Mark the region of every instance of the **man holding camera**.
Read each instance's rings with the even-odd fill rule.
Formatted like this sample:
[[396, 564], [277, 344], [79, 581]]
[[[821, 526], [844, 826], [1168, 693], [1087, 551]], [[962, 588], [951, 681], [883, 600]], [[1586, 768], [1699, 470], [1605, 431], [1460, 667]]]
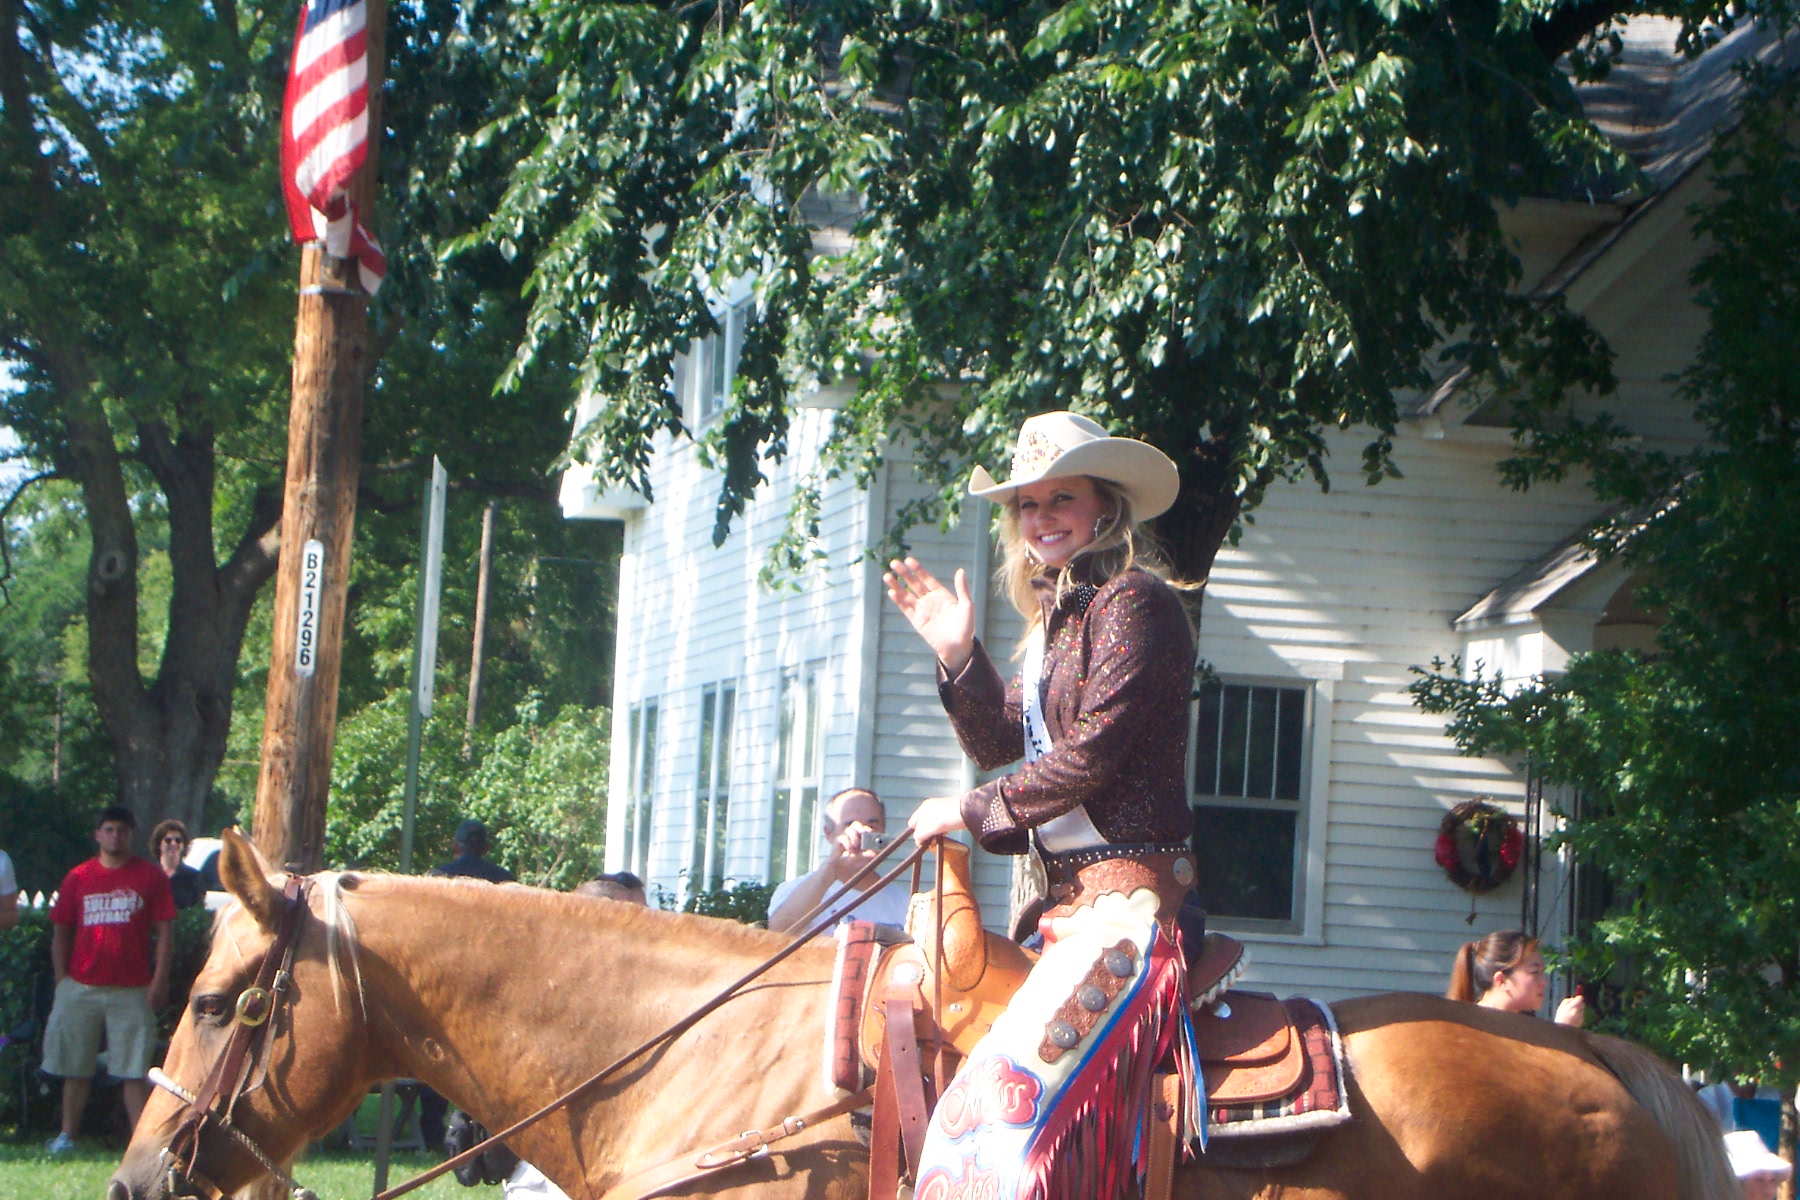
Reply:
[[[821, 823], [824, 836], [831, 848], [827, 859], [807, 875], [780, 884], [771, 896], [768, 928], [776, 932], [799, 931], [801, 921], [832, 891], [866, 865], [886, 839], [886, 811], [879, 797], [865, 788], [848, 788], [834, 795], [825, 805]], [[833, 905], [832, 912], [838, 919], [853, 918], [887, 925], [904, 926], [910, 890], [898, 882], [874, 891], [878, 871], [860, 883], [861, 898], [849, 893]]]

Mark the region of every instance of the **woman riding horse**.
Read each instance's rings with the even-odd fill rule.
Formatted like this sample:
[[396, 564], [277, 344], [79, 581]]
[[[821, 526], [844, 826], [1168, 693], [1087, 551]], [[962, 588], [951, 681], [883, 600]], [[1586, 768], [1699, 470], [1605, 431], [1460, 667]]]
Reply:
[[916, 1195], [991, 1195], [1008, 1200], [1082, 1194], [1106, 1199], [1137, 1195], [1153, 1071], [1172, 1050], [1185, 1082], [1187, 1128], [1197, 1136], [1205, 1120], [1195, 1076], [1177, 912], [1195, 880], [1184, 773], [1195, 646], [1185, 611], [1139, 523], [1166, 511], [1178, 492], [1178, 471], [1166, 455], [1142, 442], [1111, 436], [1087, 418], [1056, 411], [1024, 422], [1004, 485], [977, 467], [969, 492], [1002, 503], [1006, 586], [1027, 624], [1021, 675], [1006, 687], [974, 633], [974, 607], [961, 569], [952, 592], [912, 559], [893, 562], [886, 580], [891, 598], [939, 657], [939, 693], [966, 752], [985, 770], [1026, 758], [1023, 769], [959, 796], [927, 799], [910, 821], [919, 843], [968, 828], [990, 852], [1041, 856], [1053, 903], [1039, 922], [1046, 947], [1028, 980], [946, 1089], [927, 1133]]

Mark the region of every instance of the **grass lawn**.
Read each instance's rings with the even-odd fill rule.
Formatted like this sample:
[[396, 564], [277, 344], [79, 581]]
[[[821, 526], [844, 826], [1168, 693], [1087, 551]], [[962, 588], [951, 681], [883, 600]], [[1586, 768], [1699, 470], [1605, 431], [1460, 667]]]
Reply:
[[[119, 1152], [99, 1139], [83, 1141], [79, 1152], [53, 1159], [43, 1153], [41, 1138], [26, 1142], [0, 1142], [0, 1200], [103, 1200], [108, 1180], [119, 1161]], [[373, 1166], [372, 1155], [316, 1150], [299, 1164], [294, 1174], [323, 1200], [366, 1200], [372, 1194]], [[427, 1200], [485, 1200], [501, 1195], [498, 1187], [463, 1188], [448, 1174], [410, 1195]], [[396, 1154], [391, 1162], [390, 1185], [398, 1184], [439, 1161], [422, 1154]]]

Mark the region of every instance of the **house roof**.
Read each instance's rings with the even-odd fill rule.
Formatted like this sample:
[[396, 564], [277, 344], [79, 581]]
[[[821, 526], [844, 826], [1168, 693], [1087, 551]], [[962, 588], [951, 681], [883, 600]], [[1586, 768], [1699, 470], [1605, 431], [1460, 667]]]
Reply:
[[[1618, 556], [1600, 552], [1588, 541], [1590, 529], [1576, 531], [1498, 585], [1452, 622], [1454, 629], [1465, 632], [1527, 622], [1571, 588], [1601, 568], [1621, 563]], [[1679, 503], [1677, 489], [1626, 509], [1614, 509], [1604, 521], [1615, 529], [1615, 544], [1625, 546], [1654, 520]]]
[[1571, 536], [1500, 584], [1454, 620], [1453, 627], [1460, 632], [1511, 625], [1531, 620], [1536, 612], [1548, 604], [1562, 591], [1587, 575], [1602, 561], [1579, 533]]
[[[1688, 176], [1702, 166], [1719, 133], [1737, 121], [1736, 101], [1746, 87], [1738, 68], [1752, 59], [1767, 62], [1778, 57], [1800, 65], [1800, 30], [1782, 39], [1775, 30], [1745, 23], [1697, 59], [1687, 58], [1677, 47], [1680, 21], [1662, 17], [1635, 17], [1620, 30], [1622, 45], [1619, 58], [1604, 81], [1574, 85], [1585, 115], [1638, 166], [1650, 188], [1649, 195], [1627, 191], [1611, 197], [1589, 197], [1589, 201], [1628, 205], [1625, 218], [1582, 242], [1535, 287], [1537, 295], [1552, 296], [1564, 292], [1665, 199]], [[1405, 416], [1419, 419], [1439, 411], [1473, 374], [1468, 367], [1459, 365], [1449, 370], [1402, 409]]]
[[[1575, 86], [1585, 114], [1646, 173], [1652, 199], [1665, 193], [1705, 157], [1719, 130], [1736, 122], [1735, 102], [1745, 86], [1737, 67], [1750, 59], [1769, 60], [1781, 51], [1777, 31], [1745, 23], [1695, 60], [1687, 58], [1677, 47], [1680, 21], [1661, 17], [1632, 18], [1621, 31], [1621, 55], [1605, 80]], [[1790, 39], [1799, 50], [1800, 40]]]

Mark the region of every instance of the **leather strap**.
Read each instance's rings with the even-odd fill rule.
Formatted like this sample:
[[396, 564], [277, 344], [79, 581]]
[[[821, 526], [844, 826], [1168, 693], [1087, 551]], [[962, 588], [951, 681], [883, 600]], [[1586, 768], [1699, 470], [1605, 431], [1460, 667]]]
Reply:
[[907, 985], [895, 985], [889, 990], [886, 1003], [887, 1060], [891, 1063], [891, 1074], [897, 1105], [898, 1125], [908, 1162], [916, 1173], [921, 1160], [930, 1111], [925, 1098], [921, 1055], [916, 1032], [912, 988]]
[[1144, 1186], [1144, 1200], [1170, 1200], [1173, 1193], [1174, 1175], [1180, 1142], [1179, 1131], [1183, 1117], [1181, 1109], [1183, 1091], [1179, 1072], [1168, 1072], [1155, 1075], [1151, 1099], [1152, 1109]]
[[864, 1089], [831, 1104], [800, 1116], [789, 1117], [770, 1129], [748, 1131], [735, 1138], [697, 1153], [689, 1151], [665, 1162], [635, 1173], [618, 1182], [603, 1195], [602, 1200], [648, 1200], [764, 1154], [770, 1146], [831, 1120], [866, 1106], [872, 1101], [873, 1089]]
[[[247, 1079], [247, 1059], [254, 1043], [266, 1033], [279, 1005], [280, 996], [286, 990], [301, 915], [305, 911], [303, 878], [290, 874], [284, 889], [285, 909], [270, 946], [261, 963], [253, 987], [240, 994], [238, 1015], [224, 1051], [204, 1080], [167, 1148], [190, 1171], [196, 1164], [200, 1132], [209, 1118], [228, 1125], [231, 1113]], [[261, 994], [260, 1019], [246, 1009], [246, 1001], [257, 994]], [[215, 1114], [211, 1109], [221, 1094], [227, 1095], [223, 1109]]]
[[892, 1057], [885, 1042], [878, 1058], [871, 1132], [869, 1176], [869, 1200], [896, 1200], [901, 1170], [901, 1145], [898, 1110]]

